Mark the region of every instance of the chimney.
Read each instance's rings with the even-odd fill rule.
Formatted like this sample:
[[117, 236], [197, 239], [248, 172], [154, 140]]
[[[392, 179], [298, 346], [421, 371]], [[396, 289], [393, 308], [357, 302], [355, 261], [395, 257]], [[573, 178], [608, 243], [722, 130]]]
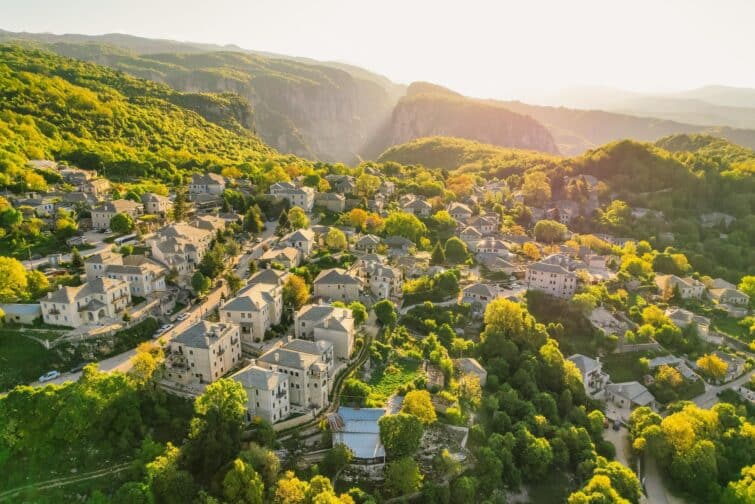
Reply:
[[279, 362], [279, 353], [277, 352], [275, 352], [274, 357], [275, 362]]

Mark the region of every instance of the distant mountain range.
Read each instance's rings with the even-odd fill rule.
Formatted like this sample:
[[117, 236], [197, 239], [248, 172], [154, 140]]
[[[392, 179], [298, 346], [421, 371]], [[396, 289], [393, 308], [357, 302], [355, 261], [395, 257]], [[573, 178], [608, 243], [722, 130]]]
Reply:
[[59, 54], [116, 68], [133, 75], [164, 83], [183, 92], [236, 93], [242, 99], [233, 105], [240, 111], [248, 101], [251, 111], [238, 114], [238, 122], [281, 152], [324, 161], [352, 162], [376, 158], [387, 148], [419, 138], [438, 135], [468, 139], [504, 147], [576, 155], [607, 142], [625, 138], [652, 142], [670, 134], [711, 134], [748, 147], [755, 147], [755, 90], [712, 86], [682, 93], [647, 95], [604, 88], [568, 90], [558, 96], [540, 101], [559, 107], [533, 105], [520, 102], [474, 99], [432, 84], [414, 83], [408, 87], [357, 66], [250, 50], [232, 45], [220, 45], [147, 38], [121, 34], [96, 35], [16, 33], [0, 30], [0, 43], [14, 42], [45, 48]]

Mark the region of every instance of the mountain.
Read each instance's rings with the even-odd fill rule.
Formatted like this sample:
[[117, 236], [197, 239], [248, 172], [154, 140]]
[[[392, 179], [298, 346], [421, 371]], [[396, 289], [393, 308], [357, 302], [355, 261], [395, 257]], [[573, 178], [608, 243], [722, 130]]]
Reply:
[[499, 104], [465, 97], [457, 93], [433, 84], [419, 82], [410, 85], [405, 96], [399, 102], [394, 109], [391, 118], [364, 153], [369, 157], [376, 156], [384, 149], [419, 138], [431, 136], [442, 136], [462, 138], [500, 146], [554, 153], [558, 150], [551, 134], [545, 127], [530, 117], [513, 112]]
[[250, 103], [254, 111], [254, 123], [247, 125], [269, 144], [278, 150], [309, 158], [330, 161], [354, 161], [365, 144], [372, 139], [379, 126], [385, 123], [404, 88], [385, 78], [363, 69], [340, 63], [322, 63], [311, 60], [247, 51], [240, 48], [149, 39], [117, 34], [97, 36], [37, 34], [0, 32], [0, 40], [38, 44], [62, 55], [113, 67], [139, 77], [165, 83], [181, 91], [202, 92], [234, 92]]
[[706, 127], [650, 117], [641, 117], [597, 110], [585, 110], [532, 105], [516, 101], [498, 102], [512, 111], [532, 117], [547, 127], [553, 136], [560, 152], [567, 155], [577, 155], [587, 150], [612, 141], [627, 138], [642, 141], [655, 141], [665, 136], [676, 134], [700, 133], [721, 137], [748, 147], [755, 147], [755, 130], [737, 129], [726, 127]]
[[437, 168], [447, 170], [474, 171], [484, 176], [502, 178], [514, 173], [520, 173], [537, 166], [553, 168], [561, 164], [563, 157], [537, 152], [502, 147], [464, 139], [437, 136], [420, 138], [403, 144], [391, 147], [379, 156], [378, 162], [395, 162], [406, 165], [418, 164], [430, 168]]
[[60, 159], [84, 168], [99, 170], [112, 179], [145, 177], [177, 182], [183, 171], [204, 170], [220, 171], [225, 166], [239, 167], [250, 173], [265, 161], [283, 158], [242, 125], [249, 122], [250, 106], [235, 95], [179, 92], [165, 85], [132, 77], [108, 68], [59, 56], [48, 52], [0, 44], [0, 100], [3, 104], [0, 114], [0, 183], [6, 187], [28, 176], [24, 168], [29, 159]]
[[602, 87], [583, 87], [564, 90], [553, 96], [535, 98], [531, 97], [527, 101], [544, 105], [569, 107], [581, 109], [602, 110], [645, 117], [653, 117], [695, 125], [755, 129], [755, 89], [737, 88], [722, 86], [709, 86], [686, 91], [666, 93], [641, 93]]

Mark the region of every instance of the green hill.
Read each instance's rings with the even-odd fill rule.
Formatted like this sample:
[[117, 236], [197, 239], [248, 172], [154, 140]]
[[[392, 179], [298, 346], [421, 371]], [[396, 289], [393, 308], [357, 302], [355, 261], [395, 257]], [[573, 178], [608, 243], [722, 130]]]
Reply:
[[43, 51], [5, 45], [0, 47], [0, 100], [3, 105], [0, 111], [0, 175], [2, 183], [7, 186], [23, 174], [23, 166], [28, 159], [51, 158], [66, 160], [81, 167], [106, 171], [110, 178], [149, 176], [171, 179], [182, 169], [210, 168], [218, 169], [224, 166], [258, 163], [277, 154], [244, 127], [249, 120], [249, 106], [236, 96], [178, 92], [164, 85], [131, 77], [112, 69], [62, 57]]
[[439, 168], [447, 170], [459, 170], [475, 172], [485, 176], [496, 177], [504, 177], [514, 173], [519, 173], [538, 166], [554, 167], [560, 164], [562, 157], [531, 151], [511, 149], [464, 139], [437, 136], [421, 138], [387, 149], [378, 159], [382, 162], [392, 161], [402, 164], [419, 164], [431, 168]]

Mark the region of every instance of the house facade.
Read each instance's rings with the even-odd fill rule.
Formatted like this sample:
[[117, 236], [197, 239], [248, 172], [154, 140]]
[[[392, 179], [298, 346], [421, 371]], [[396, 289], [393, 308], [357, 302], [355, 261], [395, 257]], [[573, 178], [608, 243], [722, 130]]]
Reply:
[[334, 268], [323, 270], [317, 277], [314, 282], [314, 296], [338, 301], [349, 302], [355, 301], [359, 299], [362, 283], [358, 277], [340, 268]]
[[193, 174], [191, 182], [188, 185], [188, 191], [190, 195], [201, 194], [219, 195], [222, 194], [226, 187], [226, 182], [224, 177], [218, 174], [212, 173], [205, 173], [201, 174]]
[[202, 320], [176, 336], [170, 341], [169, 352], [166, 358], [166, 374], [169, 379], [185, 384], [192, 383], [211, 383], [221, 378], [239, 364], [241, 357], [241, 345], [238, 325], [223, 323], [215, 323]]
[[542, 261], [528, 265], [525, 275], [525, 283], [528, 289], [541, 291], [556, 297], [565, 298], [571, 298], [577, 290], [577, 278], [576, 274], [560, 265], [547, 263]]
[[255, 365], [251, 365], [232, 375], [232, 378], [242, 385], [247, 395], [247, 420], [251, 421], [254, 417], [259, 417], [272, 424], [287, 417], [291, 414], [289, 396], [289, 378], [287, 374], [281, 373]]
[[111, 219], [116, 215], [120, 213], [126, 214], [135, 219], [144, 214], [144, 206], [140, 203], [129, 200], [119, 199], [104, 203], [100, 206], [93, 209], [91, 213], [92, 224], [95, 229], [105, 229], [109, 228]]
[[43, 321], [48, 324], [77, 328], [85, 324], [97, 324], [110, 318], [114, 318], [130, 304], [131, 298], [129, 285], [121, 280], [106, 278], [97, 278], [80, 286], [75, 287], [61, 286], [57, 290], [50, 292], [40, 300], [40, 305]]
[[129, 286], [132, 297], [145, 297], [155, 292], [166, 290], [166, 279], [167, 269], [162, 265], [142, 255], [123, 256], [113, 252], [105, 251], [88, 257], [85, 261], [85, 270], [88, 283], [98, 278], [107, 278], [120, 280], [126, 282]]
[[291, 206], [297, 206], [301, 208], [306, 212], [310, 212], [313, 208], [315, 197], [315, 192], [313, 188], [304, 186], [300, 187], [290, 182], [278, 182], [271, 185], [269, 193], [273, 196], [287, 200]]
[[282, 290], [286, 275], [270, 270], [263, 270], [256, 273], [252, 278], [248, 286], [243, 289], [233, 298], [224, 303], [219, 311], [221, 322], [237, 324], [240, 328], [240, 334], [242, 342], [245, 346], [263, 341], [266, 333], [272, 326], [280, 324], [283, 311]]
[[311, 339], [315, 341], [326, 341], [332, 344], [336, 358], [343, 359], [349, 359], [353, 351], [354, 343], [355, 325], [351, 310], [345, 308], [333, 307], [329, 305], [317, 305], [311, 304], [303, 307], [296, 313], [294, 323], [296, 339]]

